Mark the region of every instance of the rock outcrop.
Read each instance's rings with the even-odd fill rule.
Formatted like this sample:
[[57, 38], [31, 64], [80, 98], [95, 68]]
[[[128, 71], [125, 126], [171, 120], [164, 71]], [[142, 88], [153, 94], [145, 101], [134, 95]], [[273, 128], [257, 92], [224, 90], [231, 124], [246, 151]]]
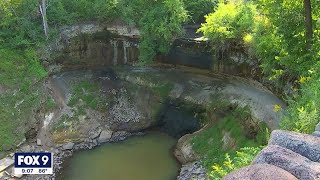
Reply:
[[284, 180], [296, 180], [298, 179], [288, 172], [282, 169], [272, 165], [266, 164], [254, 164], [256, 165], [251, 165], [240, 169], [231, 173], [223, 178], [223, 180], [277, 180], [275, 179]]
[[1, 159], [0, 162], [0, 172], [1, 172], [14, 164], [14, 160], [10, 158], [3, 158], [5, 159]]
[[184, 164], [181, 169], [180, 174], [177, 178], [177, 180], [189, 180], [193, 179], [200, 180], [206, 180], [206, 169], [202, 167], [201, 163], [199, 161], [195, 161], [195, 162]]
[[75, 144], [71, 142], [64, 144], [63, 147], [64, 150], [72, 150]]
[[175, 149], [174, 152], [175, 157], [176, 157], [181, 164], [186, 164], [192, 162], [193, 162], [199, 159], [198, 155], [193, 151], [192, 146], [190, 142], [190, 140], [192, 137], [192, 135], [191, 134], [187, 134], [179, 139]]
[[299, 179], [310, 180], [320, 178], [320, 163], [318, 163], [314, 162], [303, 156], [288, 149], [275, 145], [269, 145], [269, 146], [262, 150], [259, 154], [255, 159], [252, 164], [263, 164], [265, 163], [273, 165], [278, 167], [287, 171]]
[[320, 138], [312, 135], [303, 134], [294, 132], [291, 132], [279, 130], [276, 130], [272, 132], [270, 141], [269, 142], [270, 145], [277, 145], [291, 150], [306, 157], [311, 160], [316, 162], [320, 162]]
[[110, 130], [103, 130], [100, 135], [98, 139], [99, 144], [100, 143], [104, 143], [109, 141], [112, 136], [112, 133], [114, 133]]
[[[260, 152], [250, 166], [245, 167], [227, 175], [224, 179], [294, 179], [292, 176], [298, 179], [309, 180], [320, 180], [320, 137], [312, 135], [303, 134], [299, 133], [280, 130], [276, 130], [272, 132], [270, 140], [269, 145]], [[278, 170], [267, 170], [271, 165]], [[317, 133], [319, 127], [317, 125], [316, 131]]]

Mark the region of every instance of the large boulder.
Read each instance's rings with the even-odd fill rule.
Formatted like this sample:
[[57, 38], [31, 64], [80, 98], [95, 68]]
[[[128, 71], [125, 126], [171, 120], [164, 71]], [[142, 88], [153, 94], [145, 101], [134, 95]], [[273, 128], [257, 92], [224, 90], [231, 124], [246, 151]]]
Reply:
[[272, 132], [270, 142], [269, 140], [269, 145], [277, 145], [291, 150], [306, 157], [311, 160], [316, 162], [320, 162], [320, 137], [316, 137], [316, 136], [286, 131], [280, 130], [276, 130]]
[[254, 164], [256, 165], [251, 165], [240, 169], [233, 172], [224, 177], [223, 180], [277, 180], [275, 179], [284, 180], [296, 180], [298, 179], [288, 172], [282, 169], [272, 165], [266, 164]]
[[191, 134], [187, 134], [179, 139], [175, 149], [174, 152], [175, 157], [176, 157], [181, 164], [187, 164], [187, 163], [195, 161], [199, 159], [198, 155], [194, 152], [192, 148], [192, 143], [191, 145], [190, 141], [192, 137], [192, 135]]
[[112, 136], [113, 132], [110, 130], [103, 130], [100, 135], [98, 139], [99, 144], [100, 143], [104, 143], [109, 141]]
[[177, 180], [189, 180], [193, 179], [200, 180], [205, 180], [207, 179], [206, 170], [201, 164], [199, 161], [196, 161], [194, 162], [182, 165], [179, 176], [178, 175]]
[[1, 172], [14, 164], [14, 160], [10, 158], [3, 158], [5, 159], [1, 159], [0, 162], [0, 172]]
[[64, 144], [62, 148], [65, 150], [72, 150], [75, 144], [71, 142]]
[[252, 164], [263, 164], [265, 163], [273, 165], [283, 169], [289, 172], [295, 176], [299, 179], [307, 180], [320, 179], [320, 163], [314, 162], [303, 156], [283, 147], [275, 145], [269, 145], [259, 153], [255, 159]]

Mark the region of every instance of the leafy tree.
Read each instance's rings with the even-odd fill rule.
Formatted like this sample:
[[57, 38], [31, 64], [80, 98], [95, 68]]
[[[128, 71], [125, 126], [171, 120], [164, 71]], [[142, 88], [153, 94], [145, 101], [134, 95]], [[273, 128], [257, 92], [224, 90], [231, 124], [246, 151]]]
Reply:
[[205, 21], [204, 20], [204, 16], [212, 12], [215, 7], [217, 6], [218, 2], [218, 0], [196, 0], [198, 1], [192, 0], [183, 0], [183, 1], [185, 8], [188, 12], [188, 14], [190, 17], [191, 22], [197, 23]]
[[[320, 55], [320, 38], [319, 24], [316, 23], [320, 16], [319, 11], [311, 11], [311, 6], [314, 10], [320, 7], [316, 0], [307, 1], [275, 0], [260, 0], [251, 2], [245, 1], [226, 1], [226, 3], [220, 3], [215, 11], [206, 17], [206, 22], [199, 30], [216, 45], [227, 44], [235, 44], [244, 48], [245, 52], [258, 59], [265, 76], [273, 86], [282, 90], [285, 85], [292, 84], [295, 91], [294, 93], [286, 94], [288, 99], [289, 107], [288, 113], [283, 123], [282, 127], [286, 129], [309, 133], [313, 131], [314, 127], [319, 121], [320, 117], [317, 109], [318, 103], [315, 97], [318, 97], [318, 70]], [[301, 79], [306, 79], [310, 79], [310, 82], [302, 83]]]
[[203, 33], [205, 37], [209, 38], [213, 45], [215, 50], [226, 49], [231, 46], [234, 48], [243, 48], [250, 44], [252, 39], [252, 35], [255, 29], [255, 25], [256, 21], [255, 18], [257, 14], [256, 5], [250, 2], [245, 3], [241, 1], [231, 1], [228, 3], [220, 2], [214, 12], [209, 14], [210, 15], [205, 16], [206, 20], [205, 22], [198, 31]]
[[141, 32], [140, 47], [140, 56], [139, 58], [142, 63], [147, 63], [152, 61], [155, 55], [159, 53], [167, 53], [169, 49], [171, 43], [176, 37], [182, 33], [182, 23], [187, 20], [187, 12], [184, 8], [182, 0], [161, 0], [159, 1], [155, 0], [151, 1], [145, 0], [132, 1], [124, 0], [121, 6], [122, 10], [120, 11], [124, 12], [123, 16], [126, 21], [131, 24], [135, 24], [139, 27]]

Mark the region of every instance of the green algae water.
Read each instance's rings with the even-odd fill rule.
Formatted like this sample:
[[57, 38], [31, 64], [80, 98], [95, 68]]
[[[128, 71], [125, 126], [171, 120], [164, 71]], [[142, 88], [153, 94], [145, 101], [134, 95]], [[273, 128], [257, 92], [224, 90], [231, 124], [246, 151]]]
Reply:
[[177, 140], [165, 134], [156, 132], [146, 134], [146, 136], [132, 137], [122, 142], [106, 144], [91, 150], [76, 152], [72, 157], [63, 171], [63, 179], [70, 180], [171, 180], [176, 179], [179, 169], [179, 165], [172, 154], [172, 148], [176, 143]]

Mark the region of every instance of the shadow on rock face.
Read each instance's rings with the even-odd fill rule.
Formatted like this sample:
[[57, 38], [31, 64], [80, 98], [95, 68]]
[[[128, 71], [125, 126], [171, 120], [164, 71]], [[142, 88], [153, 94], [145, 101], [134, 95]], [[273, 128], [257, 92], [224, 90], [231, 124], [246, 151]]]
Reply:
[[157, 117], [158, 123], [158, 128], [159, 130], [164, 132], [173, 137], [178, 138], [182, 137], [183, 135], [192, 133], [200, 129], [200, 120], [194, 116], [194, 114], [187, 109], [177, 105], [177, 104], [170, 102], [165, 102]]

